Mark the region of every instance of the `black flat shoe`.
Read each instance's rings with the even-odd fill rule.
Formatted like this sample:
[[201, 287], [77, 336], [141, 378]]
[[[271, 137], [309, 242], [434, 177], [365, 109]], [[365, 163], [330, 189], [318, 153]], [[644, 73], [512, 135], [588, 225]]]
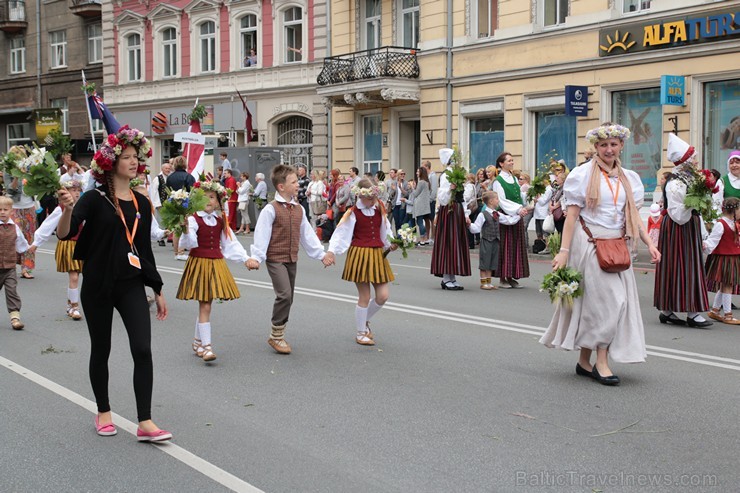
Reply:
[[441, 284], [442, 289], [445, 290], [462, 290], [465, 289], [461, 286], [456, 285], [451, 282], [444, 282], [444, 280]]
[[599, 383], [603, 385], [610, 386], [616, 386], [620, 384], [620, 380], [618, 376], [614, 375], [604, 377], [600, 375], [595, 365], [593, 366], [592, 373], [592, 378]]
[[689, 327], [696, 328], [706, 328], [713, 325], [713, 323], [707, 320], [701, 321], [696, 321], [695, 318], [689, 318], [687, 317], [686, 321]]
[[577, 363], [576, 368], [576, 375], [592, 378], [594, 378], [592, 371], [585, 370], [579, 363]]
[[687, 325], [685, 321], [679, 318], [674, 314], [667, 316], [660, 312], [659, 317], [660, 323], [665, 324], [671, 324], [681, 326]]

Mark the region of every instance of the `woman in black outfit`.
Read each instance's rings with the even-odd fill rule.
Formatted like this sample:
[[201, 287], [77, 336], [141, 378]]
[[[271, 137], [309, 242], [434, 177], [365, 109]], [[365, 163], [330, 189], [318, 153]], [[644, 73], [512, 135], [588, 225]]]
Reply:
[[108, 359], [111, 347], [112, 316], [114, 308], [119, 312], [129, 337], [130, 348], [134, 362], [134, 387], [139, 425], [137, 432], [137, 440], [154, 442], [168, 440], [173, 436], [168, 432], [160, 429], [151, 421], [151, 400], [153, 373], [151, 346], [151, 322], [144, 286], [151, 286], [155, 293], [158, 320], [164, 320], [168, 313], [162, 290], [162, 280], [156, 269], [150, 242], [151, 205], [147, 197], [131, 190], [128, 183], [144, 168], [144, 161], [152, 153], [142, 133], [124, 126], [103, 145], [93, 159], [93, 176], [103, 185], [82, 195], [77, 204], [66, 190], [59, 191], [59, 200], [64, 208], [57, 230], [59, 239], [67, 239], [75, 235], [84, 222], [73, 257], [84, 261], [81, 300], [86, 316], [91, 342], [89, 373], [98, 408], [95, 424], [97, 433], [103, 436], [115, 435], [117, 431], [113, 424], [108, 396]]

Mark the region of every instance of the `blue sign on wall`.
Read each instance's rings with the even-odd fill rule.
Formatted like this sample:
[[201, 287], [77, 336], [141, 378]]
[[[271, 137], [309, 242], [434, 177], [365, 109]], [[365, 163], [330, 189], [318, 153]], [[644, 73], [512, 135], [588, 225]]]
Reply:
[[685, 106], [685, 77], [679, 76], [663, 75], [661, 78], [661, 105], [668, 105]]
[[588, 86], [573, 86], [569, 85], [565, 87], [565, 114], [569, 116], [587, 116], [588, 110]]

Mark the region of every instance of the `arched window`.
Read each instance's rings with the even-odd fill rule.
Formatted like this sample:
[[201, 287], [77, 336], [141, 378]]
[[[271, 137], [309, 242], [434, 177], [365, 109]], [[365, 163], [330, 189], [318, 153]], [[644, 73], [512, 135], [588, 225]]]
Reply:
[[292, 165], [305, 164], [309, 170], [312, 164], [312, 121], [308, 118], [301, 116], [291, 116], [281, 121], [277, 125], [277, 144], [282, 150], [284, 160]]
[[303, 26], [302, 9], [299, 7], [292, 7], [285, 10], [283, 14], [284, 36], [284, 51], [286, 63], [299, 62], [303, 60]]
[[248, 14], [241, 18], [240, 23], [240, 50], [242, 62], [242, 67], [253, 67], [258, 64], [257, 51], [257, 17], [253, 14]]
[[215, 22], [207, 21], [200, 25], [199, 31], [200, 33], [200, 48], [201, 72], [214, 72], [216, 69], [216, 37]]
[[141, 36], [137, 33], [129, 35], [126, 39], [127, 58], [128, 68], [128, 82], [141, 81], [141, 63], [142, 57]]
[[162, 49], [163, 77], [176, 77], [178, 72], [177, 55], [177, 32], [175, 28], [167, 28], [161, 31], [162, 43]]

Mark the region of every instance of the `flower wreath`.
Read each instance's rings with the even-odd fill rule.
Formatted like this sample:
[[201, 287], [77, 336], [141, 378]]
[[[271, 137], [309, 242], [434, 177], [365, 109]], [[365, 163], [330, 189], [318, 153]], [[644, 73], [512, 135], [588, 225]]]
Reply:
[[197, 181], [194, 185], [195, 188], [199, 188], [205, 192], [215, 192], [220, 202], [224, 201], [234, 192], [230, 189], [228, 189], [221, 185], [218, 181], [210, 180], [203, 181]]
[[152, 154], [152, 150], [148, 141], [142, 132], [136, 129], [129, 128], [127, 124], [120, 128], [116, 134], [109, 134], [106, 141], [98, 150], [95, 154], [91, 162], [91, 169], [93, 177], [100, 183], [104, 182], [105, 171], [112, 171], [117, 157], [120, 156], [124, 149], [130, 145], [134, 146], [137, 151], [137, 156], [140, 164], [137, 172], [141, 173], [145, 171], [146, 167], [144, 163]]
[[72, 189], [76, 188], [82, 190], [83, 187], [81, 182], [77, 180], [68, 180], [61, 184], [65, 189]]
[[362, 188], [356, 185], [351, 188], [352, 194], [359, 197], [377, 197], [383, 192], [385, 188], [385, 184], [381, 184], [377, 185], [374, 185], [370, 187]]
[[598, 141], [610, 138], [617, 138], [623, 141], [629, 138], [632, 132], [627, 127], [617, 124], [612, 124], [610, 125], [602, 125], [587, 132], [586, 139], [590, 144], [595, 145]]

